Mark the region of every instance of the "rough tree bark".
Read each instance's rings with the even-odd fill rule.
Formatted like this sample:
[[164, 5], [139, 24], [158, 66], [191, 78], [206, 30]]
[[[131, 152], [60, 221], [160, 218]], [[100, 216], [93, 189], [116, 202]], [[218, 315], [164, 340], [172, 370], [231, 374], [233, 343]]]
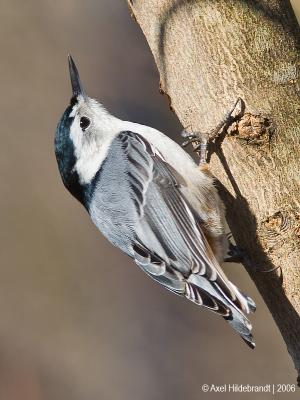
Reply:
[[[300, 167], [300, 110], [299, 97], [300, 31], [289, 0], [130, 0], [129, 4], [132, 14], [142, 28], [154, 56], [160, 75], [162, 92], [168, 96], [170, 105], [177, 115], [183, 126], [195, 131], [206, 131], [215, 127], [239, 96], [246, 102], [245, 114], [229, 128], [227, 136], [215, 146], [211, 155], [210, 168], [219, 181], [220, 191], [226, 205], [228, 223], [238, 245], [245, 249], [256, 269], [245, 266], [264, 299], [280, 330], [299, 376], [300, 372]], [[275, 267], [280, 267], [270, 272]]]

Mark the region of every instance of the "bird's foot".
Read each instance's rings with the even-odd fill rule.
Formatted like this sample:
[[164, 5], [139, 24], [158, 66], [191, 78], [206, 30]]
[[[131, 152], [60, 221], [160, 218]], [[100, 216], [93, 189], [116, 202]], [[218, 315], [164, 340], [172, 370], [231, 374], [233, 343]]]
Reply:
[[200, 155], [200, 164], [206, 163], [206, 158], [207, 146], [209, 141], [209, 133], [203, 133], [199, 131], [193, 132], [189, 132], [185, 130], [181, 131], [181, 136], [188, 140], [182, 143], [182, 146], [185, 147], [190, 144], [194, 144], [193, 147], [193, 151], [199, 153]]
[[246, 255], [244, 251], [230, 241], [229, 240], [229, 245], [228, 258], [227, 256], [224, 260], [224, 262], [226, 262], [243, 263], [245, 261]]
[[239, 97], [236, 101], [232, 109], [229, 111], [215, 128], [207, 132], [203, 132], [197, 131], [193, 132], [189, 132], [185, 129], [181, 132], [181, 136], [186, 139], [182, 144], [183, 148], [190, 144], [194, 144], [193, 147], [193, 151], [198, 152], [200, 156], [200, 164], [204, 164], [207, 162], [206, 159], [207, 148], [208, 144], [214, 141], [221, 133], [225, 127], [228, 128], [230, 124], [234, 121], [234, 117], [232, 115], [236, 108], [239, 102], [241, 103], [241, 110], [239, 114], [243, 112], [244, 104], [243, 100]]
[[274, 267], [267, 269], [263, 269], [259, 268], [253, 264], [253, 263], [249, 258], [244, 250], [235, 245], [229, 240], [232, 236], [231, 232], [227, 235], [229, 243], [229, 247], [228, 256], [224, 258], [224, 262], [228, 262], [239, 263], [243, 264], [248, 267], [252, 270], [258, 273], [271, 273], [279, 269], [282, 271], [282, 270], [281, 266]]
[[250, 259], [245, 251], [236, 245], [234, 244], [229, 240], [232, 236], [231, 232], [230, 234], [228, 234], [229, 247], [228, 256], [224, 258], [224, 262], [238, 263], [243, 265], [250, 270], [257, 272], [258, 272], [257, 268]]

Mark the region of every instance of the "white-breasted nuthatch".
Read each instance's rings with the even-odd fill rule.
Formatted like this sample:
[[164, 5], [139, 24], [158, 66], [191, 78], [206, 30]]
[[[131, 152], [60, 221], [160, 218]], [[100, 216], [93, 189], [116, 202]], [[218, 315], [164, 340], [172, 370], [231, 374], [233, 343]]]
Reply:
[[122, 250], [134, 260], [136, 264], [152, 278], [171, 291], [213, 311], [226, 319], [251, 348], [255, 346], [251, 333], [251, 324], [244, 314], [255, 309], [254, 301], [243, 294], [226, 277], [220, 266], [228, 250], [228, 241], [225, 231], [224, 207], [215, 188], [212, 175], [200, 169], [193, 160], [179, 145], [159, 131], [150, 127], [121, 120], [109, 114], [101, 104], [86, 95], [73, 60], [69, 55], [69, 66], [73, 96], [58, 125], [55, 140], [55, 151], [60, 173], [65, 186], [86, 208], [92, 220], [105, 237], [114, 245]]

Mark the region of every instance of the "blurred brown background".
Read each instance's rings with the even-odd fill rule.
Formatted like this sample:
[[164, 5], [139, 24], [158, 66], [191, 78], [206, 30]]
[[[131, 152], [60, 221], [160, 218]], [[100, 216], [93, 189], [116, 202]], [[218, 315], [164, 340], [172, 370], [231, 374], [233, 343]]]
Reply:
[[[295, 383], [296, 375], [280, 335], [258, 293], [243, 268], [236, 264], [224, 267], [237, 285], [257, 301], [258, 311], [252, 318], [257, 346], [255, 351], [250, 351], [223, 320], [168, 292], [145, 275], [124, 255], [110, 245], [93, 226], [84, 210], [65, 190], [60, 180], [53, 151], [53, 143], [55, 127], [71, 96], [66, 55], [70, 51], [79, 67], [84, 84], [89, 94], [99, 99], [117, 116], [153, 126], [178, 139], [181, 127], [158, 91], [158, 75], [146, 42], [138, 27], [130, 17], [125, 0], [52, 1], [48, 0], [0, 0], [1, 153], [0, 166], [2, 177], [1, 195], [0, 268], [0, 400], [84, 399], [143, 400], [222, 398], [272, 399], [272, 394], [202, 394], [202, 383], [248, 383], [252, 384]], [[297, 399], [300, 393], [284, 395], [290, 399]]]

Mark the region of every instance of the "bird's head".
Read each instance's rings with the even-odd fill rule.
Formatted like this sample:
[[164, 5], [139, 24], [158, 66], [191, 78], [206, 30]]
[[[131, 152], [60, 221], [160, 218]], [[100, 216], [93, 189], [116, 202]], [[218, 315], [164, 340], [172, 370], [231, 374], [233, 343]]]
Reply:
[[100, 163], [99, 156], [105, 140], [105, 133], [112, 117], [108, 113], [97, 101], [91, 98], [86, 94], [80, 79], [78, 71], [72, 57], [68, 55], [70, 77], [72, 88], [72, 96], [69, 104], [62, 116], [57, 127], [55, 139], [55, 152], [59, 169], [63, 182], [66, 187], [79, 201], [84, 202], [84, 187], [90, 183], [99, 168]]

